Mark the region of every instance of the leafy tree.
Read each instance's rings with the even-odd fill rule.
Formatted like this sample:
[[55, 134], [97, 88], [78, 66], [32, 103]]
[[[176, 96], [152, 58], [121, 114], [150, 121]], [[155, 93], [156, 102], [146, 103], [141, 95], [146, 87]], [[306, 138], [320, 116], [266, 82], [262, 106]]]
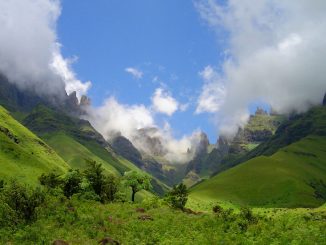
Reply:
[[80, 170], [69, 170], [65, 177], [64, 176], [63, 184], [62, 188], [65, 196], [69, 198], [71, 198], [72, 195], [77, 193], [81, 191], [82, 176], [79, 171]]
[[97, 161], [89, 161], [88, 165], [89, 165], [87, 169], [84, 172], [84, 174], [90, 185], [96, 194], [100, 196], [102, 191], [102, 188], [105, 177], [103, 173], [104, 169], [103, 169], [101, 164], [97, 163], [95, 162]]
[[118, 179], [113, 175], [106, 175], [104, 174], [104, 170], [102, 166], [102, 164], [97, 163], [94, 161], [90, 162], [89, 163], [89, 167], [84, 171], [85, 176], [94, 192], [98, 195], [103, 203], [106, 201], [114, 201], [115, 195], [117, 193], [118, 189]]
[[62, 182], [61, 178], [60, 180], [60, 175], [54, 172], [50, 172], [49, 174], [44, 174], [44, 173], [39, 177], [39, 181], [41, 185], [51, 188], [55, 188], [59, 186]]
[[20, 220], [23, 220], [27, 222], [31, 221], [35, 218], [36, 212], [36, 208], [42, 204], [45, 200], [45, 196], [43, 192], [39, 188], [33, 189], [29, 187], [19, 184], [16, 180], [12, 180], [9, 184], [4, 186], [4, 187], [1, 191], [1, 203], [6, 206], [9, 212], [14, 212], [16, 217]]
[[146, 190], [150, 190], [152, 187], [150, 182], [151, 180], [150, 176], [149, 176], [146, 174], [140, 172], [134, 171], [127, 171], [129, 172], [125, 172], [123, 179], [124, 179], [124, 184], [132, 189], [132, 194], [131, 199], [133, 203], [135, 200], [135, 194], [139, 191], [143, 189]]
[[171, 191], [167, 194], [167, 200], [171, 205], [172, 207], [177, 208], [183, 210], [187, 202], [188, 198], [188, 191], [186, 185], [185, 185], [182, 183], [178, 184], [180, 185], [175, 185]]

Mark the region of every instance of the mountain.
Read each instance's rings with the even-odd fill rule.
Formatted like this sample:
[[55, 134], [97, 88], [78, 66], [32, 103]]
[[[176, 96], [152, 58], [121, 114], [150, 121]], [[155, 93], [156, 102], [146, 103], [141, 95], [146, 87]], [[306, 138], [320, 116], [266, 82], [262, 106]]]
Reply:
[[318, 106], [305, 113], [292, 117], [289, 121], [283, 122], [274, 135], [270, 139], [247, 154], [243, 159], [250, 159], [234, 167], [216, 175], [210, 179], [196, 185], [191, 191], [191, 198], [209, 201], [225, 201], [243, 205], [275, 207], [315, 207], [319, 206], [326, 201], [326, 106]]
[[122, 135], [118, 134], [110, 140], [110, 145], [114, 151], [128, 160], [144, 171], [154, 176], [159, 180], [168, 185], [171, 186], [181, 181], [184, 175], [184, 166], [175, 164], [170, 162], [164, 157], [165, 153], [163, 146], [159, 137], [155, 136], [151, 136], [149, 133], [157, 132], [155, 128], [139, 129], [138, 131], [138, 135], [135, 136], [135, 141], [143, 145], [138, 150], [131, 141]]
[[50, 170], [55, 170], [60, 173], [68, 170], [69, 166], [52, 148], [28, 129], [12, 118], [9, 112], [0, 105], [0, 159], [1, 165], [0, 178], [8, 180], [12, 177], [18, 178], [21, 182], [29, 183], [34, 185], [38, 182], [38, 178], [42, 173], [52, 171]]
[[[127, 171], [131, 170], [143, 171], [113, 150], [109, 143], [95, 130], [89, 122], [80, 118], [83, 113], [82, 106], [91, 102], [84, 95], [79, 103], [75, 93], [68, 95], [64, 94], [63, 101], [57, 102], [40, 97], [30, 91], [23, 91], [19, 89], [14, 85], [8, 82], [5, 78], [1, 77], [0, 82], [0, 88], [6, 88], [6, 91], [1, 90], [0, 97], [0, 104], [9, 107], [13, 115], [27, 128], [39, 137], [41, 141], [45, 143], [59, 157], [64, 164], [67, 170], [69, 167], [83, 169], [87, 166], [88, 161], [95, 161], [102, 164], [105, 170], [116, 175], [121, 175]], [[161, 195], [169, 188], [154, 177], [152, 183], [155, 192]], [[20, 148], [14, 148], [14, 154], [20, 154]], [[40, 168], [38, 176], [43, 172], [49, 172], [44, 168]], [[49, 170], [52, 164], [49, 164]], [[0, 148], [0, 154], [2, 153]]]
[[242, 128], [240, 128], [234, 138], [230, 140], [226, 137], [220, 136], [216, 144], [217, 145], [210, 145], [205, 134], [202, 132], [199, 148], [200, 150], [195, 153], [194, 159], [189, 162], [187, 168], [186, 175], [183, 181], [185, 183], [189, 186], [196, 184], [196, 183], [208, 178], [213, 174], [215, 174], [236, 165], [235, 160], [243, 156], [251, 150], [255, 148], [262, 143], [268, 140], [273, 135], [280, 124], [285, 120], [283, 116], [275, 114], [276, 113], [269, 114], [261, 108], [257, 108], [255, 114], [250, 116], [248, 123]]
[[[120, 154], [126, 149], [123, 144], [116, 147], [117, 151], [94, 129], [88, 121], [67, 115], [63, 112], [40, 105], [35, 108], [22, 122], [34, 132], [35, 132], [58, 152], [58, 154], [64, 158], [72, 167], [82, 169], [86, 167], [89, 160], [95, 161], [101, 163], [106, 170], [112, 173], [120, 175], [127, 171], [131, 170], [129, 164], [125, 165], [126, 161], [122, 160], [124, 156]], [[156, 192], [162, 195], [167, 189], [165, 185], [154, 178], [152, 182]], [[135, 160], [126, 158], [132, 163], [138, 165], [132, 160]]]

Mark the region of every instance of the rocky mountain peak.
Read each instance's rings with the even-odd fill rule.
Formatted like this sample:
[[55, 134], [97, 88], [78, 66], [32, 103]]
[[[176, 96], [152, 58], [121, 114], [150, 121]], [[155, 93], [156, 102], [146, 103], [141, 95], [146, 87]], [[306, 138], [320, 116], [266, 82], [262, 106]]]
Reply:
[[153, 127], [150, 127], [146, 128], [142, 128], [138, 130], [136, 135], [134, 136], [133, 141], [139, 148], [140, 149], [148, 154], [155, 156], [164, 156], [167, 152], [163, 144], [162, 139], [157, 128]]
[[268, 115], [267, 111], [260, 107], [257, 107], [255, 114], [256, 115]]
[[91, 105], [91, 99], [85, 95], [83, 95], [80, 100], [80, 106], [83, 107], [87, 107]]

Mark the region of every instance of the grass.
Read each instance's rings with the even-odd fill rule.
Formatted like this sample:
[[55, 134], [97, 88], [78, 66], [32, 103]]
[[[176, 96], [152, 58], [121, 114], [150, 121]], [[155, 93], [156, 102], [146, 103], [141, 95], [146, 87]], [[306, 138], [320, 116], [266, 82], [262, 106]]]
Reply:
[[7, 179], [14, 177], [18, 178], [20, 181], [31, 184], [35, 184], [38, 182], [37, 177], [43, 173], [54, 169], [60, 172], [66, 171], [69, 167], [67, 163], [50, 147], [43, 141], [30, 131], [10, 116], [10, 114], [4, 108], [0, 106], [0, 163], [1, 165], [0, 178]]
[[[224, 216], [214, 215], [211, 211], [195, 215], [172, 209], [164, 205], [160, 205], [146, 208], [145, 213], [140, 213], [135, 210], [139, 207], [144, 207], [144, 204], [115, 203], [103, 205], [95, 202], [80, 201], [75, 198], [71, 200], [52, 199], [39, 209], [37, 222], [19, 226], [14, 229], [0, 228], [0, 244], [50, 244], [57, 239], [63, 239], [70, 244], [87, 245], [98, 244], [101, 239], [109, 237], [124, 244], [234, 244], [326, 244], [326, 236], [324, 232], [326, 228], [325, 218], [326, 214], [326, 209], [292, 209], [261, 209], [254, 212], [257, 222], [249, 223], [237, 213]], [[140, 215], [148, 215], [153, 220], [139, 220]]]
[[57, 133], [53, 133], [42, 136], [50, 146], [69, 164], [71, 168], [85, 169], [87, 167], [88, 161], [95, 161], [101, 164], [106, 171], [116, 175], [120, 175], [120, 173], [110, 164], [99, 157], [95, 155], [84, 146], [78, 142], [70, 136], [61, 132]]
[[318, 136], [307, 136], [307, 137], [280, 150], [270, 157], [264, 156], [257, 157], [228, 170], [217, 175], [212, 178], [197, 185], [191, 190], [190, 197], [207, 203], [220, 201], [243, 205], [273, 207], [316, 207], [321, 205], [325, 200], [316, 196], [316, 190], [310, 184], [321, 179], [326, 184], [326, 137]]

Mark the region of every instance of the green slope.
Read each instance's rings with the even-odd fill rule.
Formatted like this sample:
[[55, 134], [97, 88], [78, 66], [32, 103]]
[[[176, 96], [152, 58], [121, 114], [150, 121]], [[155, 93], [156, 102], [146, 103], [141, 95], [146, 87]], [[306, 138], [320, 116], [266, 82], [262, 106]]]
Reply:
[[47, 172], [54, 169], [60, 172], [63, 172], [69, 168], [66, 162], [51, 148], [47, 144], [26, 128], [14, 119], [11, 116], [4, 108], [0, 106], [0, 163], [1, 165], [0, 178], [7, 179], [11, 177], [15, 177], [24, 182], [36, 185], [38, 176], [45, 172]]
[[[122, 175], [127, 171], [134, 169], [141, 171], [137, 166], [115, 153], [110, 146], [105, 140], [91, 125], [88, 121], [67, 115], [63, 112], [39, 104], [24, 120], [24, 124], [36, 133], [46, 142], [73, 168], [77, 168], [82, 169], [86, 167], [88, 160], [92, 160], [102, 164], [107, 171], [118, 175]], [[154, 178], [153, 179], [152, 184], [156, 193], [163, 195], [167, 188], [163, 183]]]
[[326, 136], [314, 136], [310, 135], [295, 143], [281, 149], [271, 156], [259, 156], [217, 175], [212, 178], [197, 185], [191, 191], [190, 197], [194, 199], [206, 201], [219, 201], [230, 202], [242, 205], [278, 207], [316, 207], [325, 202], [326, 197], [324, 187], [326, 188]]
[[95, 161], [102, 164], [104, 168], [109, 172], [114, 174], [119, 175], [119, 172], [110, 164], [99, 157], [95, 155], [84, 146], [78, 142], [68, 135], [61, 132], [57, 132], [59, 133], [54, 133], [43, 136], [44, 140], [73, 168], [83, 169], [87, 167], [88, 161]]

